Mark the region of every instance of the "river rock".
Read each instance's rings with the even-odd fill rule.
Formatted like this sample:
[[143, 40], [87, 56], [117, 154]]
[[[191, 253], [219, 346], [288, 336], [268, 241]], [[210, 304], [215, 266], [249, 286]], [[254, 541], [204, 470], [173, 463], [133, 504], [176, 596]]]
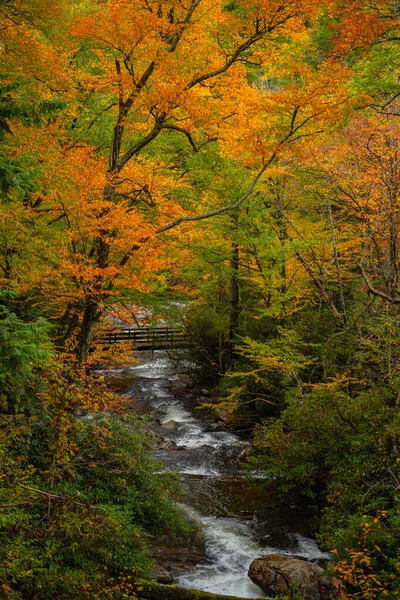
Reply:
[[186, 394], [187, 386], [185, 382], [181, 381], [174, 381], [164, 386], [175, 396], [184, 395]]
[[216, 408], [215, 407], [214, 412], [219, 421], [221, 421], [226, 424], [229, 419], [229, 414], [227, 410], [220, 408]]
[[174, 420], [170, 420], [162, 424], [162, 427], [168, 429], [176, 429], [177, 425], [177, 422]]
[[182, 539], [178, 541], [171, 536], [165, 536], [165, 539], [158, 538], [153, 540], [152, 553], [152, 559], [156, 562], [157, 566], [170, 573], [172, 577], [176, 577], [193, 569], [196, 564], [203, 563], [206, 559], [205, 541], [202, 532], [194, 530], [193, 535], [195, 536], [191, 541]]
[[216, 421], [218, 422], [212, 423], [209, 426], [209, 430], [214, 431], [222, 431], [226, 429], [226, 424], [221, 421]]
[[151, 573], [150, 578], [162, 584], [172, 584], [173, 582], [173, 578], [171, 574], [168, 570], [157, 564], [151, 569]]
[[251, 445], [248, 445], [243, 449], [239, 455], [239, 460], [244, 461], [248, 461], [250, 458], [252, 454], [253, 449]]
[[153, 448], [156, 450], [169, 450], [176, 449], [177, 447], [177, 443], [173, 440], [161, 439], [158, 444]]
[[286, 594], [290, 592], [290, 583], [295, 583], [304, 595], [304, 600], [323, 600], [336, 597], [331, 594], [331, 590], [327, 591], [327, 581], [324, 570], [319, 566], [301, 559], [294, 558], [284, 555], [274, 554], [269, 556], [263, 557], [253, 560], [248, 571], [248, 575], [256, 585], [257, 585], [265, 592], [269, 594]]

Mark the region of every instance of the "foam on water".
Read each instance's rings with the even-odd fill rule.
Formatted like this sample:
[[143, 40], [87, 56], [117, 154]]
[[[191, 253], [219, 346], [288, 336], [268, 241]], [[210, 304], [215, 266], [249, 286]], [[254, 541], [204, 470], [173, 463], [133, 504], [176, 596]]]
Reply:
[[180, 403], [176, 402], [168, 404], [164, 408], [161, 404], [161, 408], [163, 408], [163, 415], [160, 419], [160, 423], [163, 424], [168, 422], [172, 420], [179, 424], [185, 423], [189, 420], [193, 420], [190, 414]]
[[254, 540], [249, 524], [236, 518], [206, 516], [190, 507], [181, 505], [182, 510], [193, 520], [201, 525], [206, 541], [206, 551], [208, 562], [197, 566], [191, 571], [179, 577], [177, 583], [184, 587], [194, 587], [205, 591], [247, 598], [254, 598], [265, 597], [260, 588], [251, 582], [247, 575], [248, 568], [253, 559], [275, 553], [291, 555], [312, 559], [329, 558], [329, 554], [321, 552], [314, 540], [299, 535], [295, 536], [298, 546], [295, 550], [289, 553], [271, 546], [260, 546]]
[[155, 376], [156, 370], [152, 363], [144, 363], [141, 367], [146, 367], [139, 375], [149, 379], [140, 383], [139, 387], [145, 396], [149, 398], [154, 408], [156, 408], [160, 414], [159, 421], [161, 425], [175, 420], [176, 426], [172, 432], [165, 432], [164, 438], [176, 441], [178, 447], [192, 449], [202, 446], [210, 446], [214, 448], [219, 448], [224, 445], [242, 444], [238, 437], [230, 432], [222, 431], [215, 432], [206, 430], [206, 425], [199, 419], [192, 415], [192, 413], [184, 407], [181, 401], [174, 399], [174, 397], [165, 387], [161, 380], [165, 379], [165, 373], [169, 367], [168, 361], [164, 359], [164, 363], [160, 372], [165, 371], [157, 379]]
[[162, 415], [160, 419], [160, 424], [165, 424], [171, 421], [175, 421], [176, 427], [172, 433], [166, 433], [164, 437], [176, 441], [178, 447], [189, 449], [194, 449], [203, 446], [209, 446], [215, 448], [219, 448], [223, 445], [242, 444], [237, 436], [231, 433], [224, 431], [207, 431], [205, 425], [198, 419], [191, 415], [181, 404], [174, 404], [162, 405], [158, 404]]
[[151, 358], [133, 365], [131, 368], [138, 376], [147, 378], [156, 379], [166, 378], [170, 375], [172, 367], [171, 362], [166, 356], [164, 351], [153, 351]]
[[299, 548], [295, 551], [297, 556], [306, 558], [311, 559], [322, 559], [329, 560], [331, 557], [330, 553], [321, 551], [316, 540], [309, 538], [304, 537], [296, 533], [295, 537]]
[[178, 463], [175, 469], [180, 473], [184, 475], [188, 475], [206, 477], [217, 477], [221, 475], [220, 471], [214, 468], [211, 468], [206, 465], [201, 465], [197, 466], [193, 465], [181, 465]]
[[260, 548], [253, 540], [247, 524], [234, 518], [222, 518], [201, 515], [198, 511], [188, 507], [182, 507], [190, 518], [201, 524], [206, 541], [206, 552], [209, 563], [196, 566], [193, 570], [179, 577], [176, 582], [183, 587], [189, 587], [222, 594], [238, 596], [245, 598], [255, 598], [264, 596], [260, 588], [251, 582], [247, 575], [248, 568], [252, 560], [260, 556]]
[[164, 399], [167, 398], [171, 399], [175, 397], [164, 387], [162, 383], [156, 380], [152, 380], [148, 379], [150, 380], [140, 383], [139, 387], [145, 396], [153, 399], [152, 404], [155, 406], [162, 405], [163, 402], [156, 402], [160, 399]]
[[177, 445], [189, 449], [195, 449], [201, 446], [210, 446], [214, 448], [220, 448], [225, 445], [238, 444], [242, 444], [235, 435], [228, 432], [211, 432], [205, 431], [203, 427], [197, 422], [188, 422], [182, 429]]

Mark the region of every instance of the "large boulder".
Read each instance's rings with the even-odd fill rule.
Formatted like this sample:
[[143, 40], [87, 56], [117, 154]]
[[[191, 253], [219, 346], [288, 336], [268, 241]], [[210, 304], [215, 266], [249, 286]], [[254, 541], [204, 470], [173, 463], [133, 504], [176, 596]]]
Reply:
[[281, 594], [288, 594], [292, 583], [296, 584], [303, 594], [305, 600], [326, 600], [332, 598], [337, 598], [333, 588], [326, 577], [323, 569], [319, 566], [304, 560], [283, 555], [275, 554], [269, 556], [263, 557], [253, 560], [248, 571], [248, 575], [262, 590], [270, 595]]

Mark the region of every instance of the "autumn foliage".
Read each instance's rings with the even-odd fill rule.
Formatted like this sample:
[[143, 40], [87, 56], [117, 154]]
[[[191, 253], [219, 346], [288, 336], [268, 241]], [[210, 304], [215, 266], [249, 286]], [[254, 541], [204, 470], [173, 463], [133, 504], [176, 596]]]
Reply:
[[[399, 212], [399, 3], [385, 0], [351, 2], [296, 0], [136, 0], [72, 1], [0, 0], [0, 338], [0, 372], [3, 556], [0, 569], [0, 589], [13, 598], [51, 598], [65, 594], [81, 598], [125, 597], [134, 592], [130, 580], [148, 569], [145, 537], [165, 526], [181, 533], [184, 528], [170, 503], [172, 483], [160, 484], [147, 474], [155, 468], [145, 451], [146, 439], [137, 420], [120, 421], [125, 404], [90, 374], [90, 365], [124, 359], [125, 347], [104, 356], [100, 336], [116, 317], [135, 323], [137, 308], [152, 305], [154, 315], [171, 299], [189, 303], [186, 324], [197, 344], [194, 358], [219, 390], [220, 402], [235, 424], [253, 431], [256, 465], [271, 476], [282, 492], [307, 494], [324, 505], [320, 539], [335, 555], [332, 568], [347, 585], [347, 598], [399, 598], [398, 514], [399, 290], [400, 217]], [[155, 500], [145, 506], [138, 497], [153, 494]], [[114, 542], [122, 536], [127, 545], [116, 551]], [[58, 580], [66, 564], [69, 570], [62, 587]], [[92, 423], [80, 417], [97, 414]]]

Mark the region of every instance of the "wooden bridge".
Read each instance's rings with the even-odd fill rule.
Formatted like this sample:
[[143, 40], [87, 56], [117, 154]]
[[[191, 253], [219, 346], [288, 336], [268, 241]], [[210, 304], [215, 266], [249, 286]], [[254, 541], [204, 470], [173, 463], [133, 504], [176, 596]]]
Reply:
[[105, 348], [112, 344], [123, 342], [132, 342], [133, 346], [138, 350], [155, 350], [164, 349], [187, 348], [193, 345], [190, 337], [184, 329], [176, 327], [161, 326], [157, 327], [149, 327], [117, 329], [106, 331], [100, 338]]

